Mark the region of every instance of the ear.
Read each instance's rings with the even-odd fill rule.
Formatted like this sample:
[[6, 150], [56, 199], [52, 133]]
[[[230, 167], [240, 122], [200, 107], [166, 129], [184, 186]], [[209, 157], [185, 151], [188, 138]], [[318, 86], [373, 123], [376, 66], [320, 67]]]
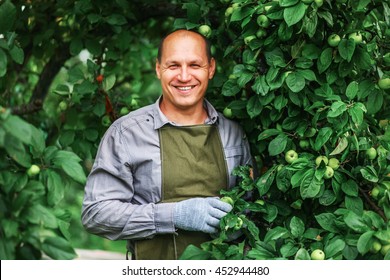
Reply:
[[156, 59], [155, 68], [156, 74], [158, 79], [161, 79], [160, 70], [161, 67], [159, 61], [158, 63], [158, 59]]
[[211, 58], [209, 68], [209, 79], [212, 79], [215, 73], [216, 67], [216, 62], [214, 58]]

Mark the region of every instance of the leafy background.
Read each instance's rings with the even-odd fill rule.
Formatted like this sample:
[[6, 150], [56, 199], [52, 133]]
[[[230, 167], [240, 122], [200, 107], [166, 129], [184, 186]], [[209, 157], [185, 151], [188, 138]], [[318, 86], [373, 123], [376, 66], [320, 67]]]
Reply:
[[[110, 123], [122, 115], [154, 101], [161, 92], [154, 71], [154, 62], [160, 38], [176, 28], [197, 29], [203, 24], [211, 27], [212, 52], [218, 63], [217, 74], [210, 85], [207, 98], [220, 110], [239, 122], [245, 129], [258, 165], [258, 177], [252, 179], [250, 167], [240, 167], [235, 171], [243, 180], [232, 191], [220, 193], [233, 199], [235, 209], [221, 222], [221, 234], [199, 248], [190, 247], [182, 258], [215, 259], [309, 259], [315, 249], [324, 250], [326, 259], [389, 259], [390, 232], [389, 227], [390, 207], [389, 128], [389, 55], [389, 1], [365, 0], [278, 0], [151, 1], [100, 0], [18, 1], [2, 0], [0, 4], [0, 189], [0, 259], [40, 259], [44, 253], [53, 259], [71, 259], [75, 257], [74, 248], [97, 248], [124, 252], [124, 241], [109, 241], [86, 233], [80, 223], [80, 210], [86, 177], [91, 167], [100, 139]], [[328, 167], [326, 162], [317, 165], [315, 161], [318, 156], [337, 159], [340, 164], [330, 178], [324, 177]], [[289, 150], [295, 150], [299, 158], [290, 164], [285, 157]], [[340, 37], [340, 42], [329, 44], [327, 39], [335, 33]], [[41, 173], [28, 175], [31, 165], [37, 165]], [[372, 147], [375, 151], [375, 157], [366, 156]]]

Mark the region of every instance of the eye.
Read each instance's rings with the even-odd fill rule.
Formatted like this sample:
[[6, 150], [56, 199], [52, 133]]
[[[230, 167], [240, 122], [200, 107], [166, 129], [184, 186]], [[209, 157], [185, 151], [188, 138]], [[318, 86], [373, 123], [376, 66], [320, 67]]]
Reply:
[[168, 67], [168, 68], [174, 70], [172, 69], [177, 69], [178, 68], [178, 64], [170, 64]]
[[198, 64], [191, 64], [190, 66], [193, 68], [198, 68], [201, 66]]

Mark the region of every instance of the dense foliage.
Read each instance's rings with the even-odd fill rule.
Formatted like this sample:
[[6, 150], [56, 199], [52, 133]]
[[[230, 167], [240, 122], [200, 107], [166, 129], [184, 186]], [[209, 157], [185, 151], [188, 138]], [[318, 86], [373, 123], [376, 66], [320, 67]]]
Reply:
[[239, 121], [245, 129], [258, 164], [259, 176], [253, 179], [250, 167], [242, 166], [235, 171], [242, 179], [240, 185], [230, 191], [222, 191], [221, 195], [231, 197], [235, 209], [221, 222], [221, 234], [199, 248], [189, 247], [182, 258], [193, 259], [302, 259], [319, 258], [316, 249], [323, 251], [325, 259], [390, 259], [390, 156], [389, 104], [390, 72], [390, 14], [389, 1], [365, 0], [295, 0], [133, 1], [117, 0], [108, 2], [99, 0], [21, 1], [0, 1], [0, 153], [2, 160], [0, 164], [0, 259], [40, 259], [43, 253], [55, 259], [69, 259], [76, 256], [71, 241], [78, 213], [69, 211], [65, 203], [71, 193], [81, 193], [100, 139], [109, 124], [121, 115], [153, 101], [161, 93], [154, 72], [154, 60], [159, 39], [168, 31], [179, 28], [198, 29], [210, 38], [219, 69], [209, 88], [208, 99], [227, 116]]

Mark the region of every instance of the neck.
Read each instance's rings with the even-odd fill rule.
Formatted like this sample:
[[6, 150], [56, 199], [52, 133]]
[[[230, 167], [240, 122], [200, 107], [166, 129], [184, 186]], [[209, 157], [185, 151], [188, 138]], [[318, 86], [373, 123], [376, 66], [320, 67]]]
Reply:
[[199, 108], [181, 109], [177, 109], [179, 108], [172, 109], [163, 102], [160, 104], [160, 108], [162, 112], [169, 120], [179, 125], [195, 125], [204, 124], [204, 123], [207, 118], [207, 114], [206, 110], [203, 106], [203, 103]]

